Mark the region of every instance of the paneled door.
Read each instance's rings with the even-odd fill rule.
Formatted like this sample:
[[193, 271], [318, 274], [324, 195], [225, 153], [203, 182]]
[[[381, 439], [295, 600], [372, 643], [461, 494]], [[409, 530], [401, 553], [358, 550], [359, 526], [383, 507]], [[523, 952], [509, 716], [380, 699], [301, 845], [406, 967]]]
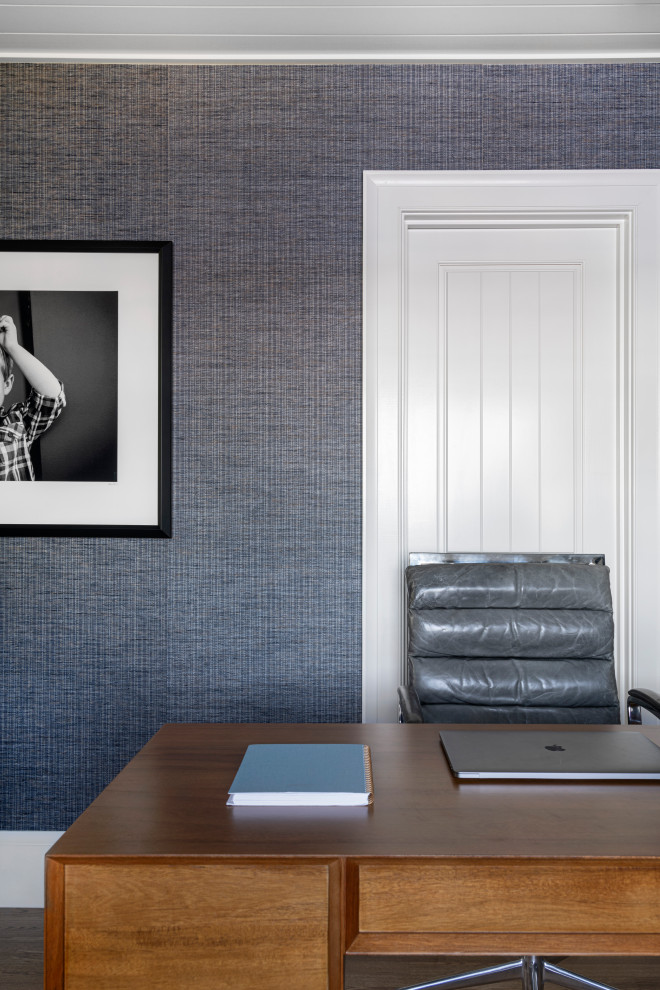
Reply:
[[406, 442], [404, 541], [410, 550], [563, 551], [583, 547], [603, 553], [616, 574], [617, 236], [612, 227], [565, 229], [414, 229], [410, 232], [406, 291], [407, 329], [403, 367]]
[[367, 173], [365, 180], [365, 367], [364, 720], [396, 719], [396, 686], [402, 677], [405, 640], [403, 572], [409, 551], [496, 551], [603, 552], [611, 569], [616, 623], [617, 673], [622, 694], [631, 683], [658, 688], [657, 515], [657, 278], [654, 266], [658, 228], [658, 172], [607, 173]]

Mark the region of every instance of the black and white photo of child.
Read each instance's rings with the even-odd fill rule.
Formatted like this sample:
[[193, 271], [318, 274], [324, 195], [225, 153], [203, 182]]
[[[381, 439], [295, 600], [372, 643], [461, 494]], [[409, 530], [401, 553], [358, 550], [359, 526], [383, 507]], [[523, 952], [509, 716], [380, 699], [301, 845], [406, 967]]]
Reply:
[[118, 340], [117, 293], [86, 291], [2, 291], [0, 300], [0, 481], [117, 481], [117, 346]]
[[[0, 314], [0, 372], [2, 379], [1, 389], [3, 402], [0, 412], [0, 481], [35, 481], [35, 475], [31, 453], [32, 446], [53, 424], [60, 415], [66, 404], [63, 385], [48, 368], [18, 342], [18, 332], [13, 317]], [[19, 369], [29, 386], [29, 392], [26, 400], [6, 408], [5, 403], [12, 390], [15, 378], [14, 367]]]

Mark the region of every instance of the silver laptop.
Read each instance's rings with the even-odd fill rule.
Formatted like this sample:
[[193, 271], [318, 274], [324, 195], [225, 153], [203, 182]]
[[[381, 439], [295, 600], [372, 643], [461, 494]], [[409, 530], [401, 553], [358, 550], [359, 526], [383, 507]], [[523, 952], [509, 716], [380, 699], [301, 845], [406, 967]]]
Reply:
[[637, 730], [607, 731], [593, 729], [575, 732], [545, 728], [484, 730], [478, 729], [440, 730], [440, 740], [453, 774], [462, 779], [637, 779], [660, 779], [660, 747]]

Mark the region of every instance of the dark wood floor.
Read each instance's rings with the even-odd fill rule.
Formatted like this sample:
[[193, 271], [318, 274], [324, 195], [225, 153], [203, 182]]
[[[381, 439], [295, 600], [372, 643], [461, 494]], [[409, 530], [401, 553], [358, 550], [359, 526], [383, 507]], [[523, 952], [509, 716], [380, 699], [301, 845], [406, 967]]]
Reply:
[[0, 909], [0, 986], [5, 990], [41, 990], [43, 983], [43, 911], [39, 909]]
[[[42, 954], [43, 950], [42, 922], [44, 913], [38, 909], [0, 909], [0, 989], [5, 990], [42, 990], [43, 976]], [[440, 958], [408, 959], [400, 957], [352, 957], [346, 963], [346, 990], [390, 990], [447, 976], [480, 966], [494, 964], [503, 960], [485, 960], [481, 958]], [[608, 983], [621, 990], [660, 990], [660, 959], [584, 958], [558, 961], [558, 964], [599, 982]], [[520, 981], [494, 983], [482, 990], [520, 990]]]

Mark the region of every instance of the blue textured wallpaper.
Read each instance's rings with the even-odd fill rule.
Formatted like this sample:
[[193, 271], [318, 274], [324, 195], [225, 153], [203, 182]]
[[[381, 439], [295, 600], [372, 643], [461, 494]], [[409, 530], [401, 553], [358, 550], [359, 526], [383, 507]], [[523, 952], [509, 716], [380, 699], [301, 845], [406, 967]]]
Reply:
[[363, 169], [488, 168], [660, 168], [660, 65], [468, 66], [99, 66], [1, 65], [0, 215], [3, 238], [172, 239], [175, 253], [173, 487], [174, 537], [172, 541], [5, 538], [0, 545], [2, 829], [64, 829], [160, 725], [167, 721], [351, 721], [360, 719], [361, 186]]

